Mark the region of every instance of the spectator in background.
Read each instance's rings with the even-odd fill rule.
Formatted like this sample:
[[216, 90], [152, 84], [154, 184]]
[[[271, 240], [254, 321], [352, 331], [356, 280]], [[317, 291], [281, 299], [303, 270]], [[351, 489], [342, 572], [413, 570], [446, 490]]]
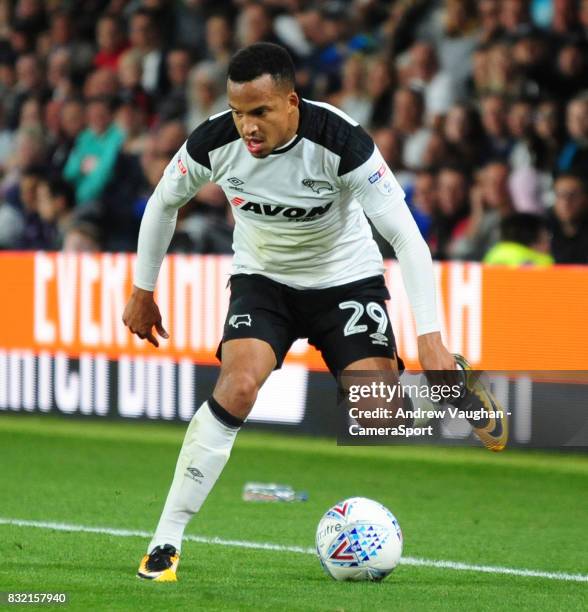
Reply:
[[49, 149], [48, 156], [49, 163], [52, 169], [61, 175], [62, 171], [74, 145], [76, 139], [84, 128], [85, 122], [84, 104], [80, 99], [72, 98], [64, 102], [59, 109], [59, 122], [57, 131], [51, 144]]
[[497, 39], [501, 33], [500, 12], [500, 0], [478, 0], [477, 11], [478, 9], [479, 26], [478, 39], [481, 44], [491, 43]]
[[448, 259], [454, 242], [462, 237], [467, 225], [467, 218], [470, 210], [469, 197], [470, 180], [466, 171], [458, 167], [445, 166], [439, 170], [437, 181], [437, 207], [434, 214], [429, 237], [429, 243], [433, 256], [437, 259]]
[[512, 101], [509, 107], [507, 115], [507, 124], [509, 133], [514, 142], [509, 158], [510, 164], [514, 167], [529, 166], [533, 163], [532, 159], [533, 153], [535, 134], [533, 130], [533, 105], [527, 100], [520, 98]]
[[330, 97], [330, 103], [339, 108], [361, 125], [369, 125], [369, 121], [372, 114], [373, 106], [367, 90], [367, 63], [365, 57], [360, 54], [353, 54], [346, 59], [343, 66], [342, 75], [342, 86], [340, 90]]
[[179, 119], [184, 120], [187, 110], [187, 104], [186, 93], [191, 63], [191, 59], [188, 50], [176, 48], [169, 51], [166, 57], [167, 79], [170, 87], [168, 91], [159, 102], [157, 106], [158, 114], [161, 120], [165, 121], [173, 119]]
[[20, 56], [16, 63], [16, 82], [14, 88], [16, 95], [13, 108], [13, 116], [9, 119], [9, 124], [12, 129], [16, 128], [22, 104], [30, 97], [35, 96], [45, 99], [47, 98], [47, 90], [46, 90], [40, 64], [36, 55], [31, 53]]
[[141, 85], [148, 94], [155, 95], [165, 89], [164, 74], [164, 58], [161, 46], [158, 27], [152, 12], [146, 9], [138, 9], [132, 16], [130, 20], [129, 35], [130, 44], [133, 49], [139, 52], [142, 64], [142, 70]]
[[509, 110], [508, 121], [510, 133], [516, 140], [509, 159], [512, 169], [509, 181], [509, 185], [514, 208], [517, 212], [544, 214], [553, 188], [552, 174], [561, 146], [557, 115], [557, 105], [551, 102], [540, 103], [539, 107], [543, 109], [540, 115], [528, 101], [520, 100], [513, 102]]
[[51, 99], [60, 101], [72, 96], [74, 92], [74, 87], [71, 79], [72, 69], [70, 51], [64, 48], [58, 48], [51, 52], [48, 58], [47, 81], [51, 94]]
[[15, 90], [15, 83], [16, 77], [15, 68], [10, 59], [3, 57], [0, 53], [0, 100], [3, 106], [4, 118], [4, 123], [8, 129], [14, 129], [14, 125], [11, 123], [11, 119], [17, 118], [16, 110], [17, 93]]
[[569, 99], [575, 96], [580, 92], [588, 88], [588, 65], [587, 56], [588, 50], [585, 42], [583, 43], [568, 41], [562, 47], [559, 51], [557, 58], [557, 73], [558, 77], [556, 89], [554, 93], [561, 99]]
[[107, 14], [100, 18], [96, 27], [96, 41], [98, 50], [93, 60], [93, 65], [98, 68], [108, 68], [116, 72], [118, 66], [118, 62], [122, 54], [128, 47], [121, 23], [116, 16]]
[[451, 245], [450, 254], [453, 258], [480, 261], [484, 255], [499, 239], [500, 221], [513, 212], [513, 207], [509, 189], [509, 167], [504, 161], [489, 161], [479, 173], [477, 183], [470, 192], [470, 212], [465, 230], [460, 238]]
[[146, 92], [141, 83], [142, 75], [142, 60], [141, 55], [136, 49], [129, 49], [123, 53], [119, 59], [118, 66], [117, 75], [120, 86], [118, 93], [118, 98], [122, 101], [127, 102], [142, 109], [150, 119], [152, 113], [153, 107], [151, 96]]
[[472, 170], [481, 164], [482, 156], [482, 146], [483, 138], [479, 115], [473, 106], [463, 103], [452, 106], [449, 110], [444, 121], [442, 134], [445, 141], [445, 155], [446, 163], [453, 164], [464, 164]]
[[341, 67], [347, 50], [339, 41], [340, 32], [339, 21], [327, 12], [322, 10], [317, 5], [310, 5], [304, 11], [300, 18], [300, 23], [311, 46], [312, 50], [309, 56], [305, 58], [304, 65], [307, 76], [303, 84], [316, 97], [323, 98], [339, 88]]
[[514, 67], [517, 78], [517, 91], [514, 92], [516, 97], [523, 97], [535, 100], [539, 97], [556, 93], [558, 88], [557, 78], [552, 65], [551, 46], [544, 33], [534, 28], [526, 28], [511, 38], [511, 51], [514, 62]]
[[11, 189], [15, 188], [19, 181], [22, 173], [27, 168], [35, 166], [39, 167], [44, 165], [46, 158], [46, 148], [43, 133], [37, 129], [21, 129], [16, 132], [15, 141], [15, 148], [7, 163], [7, 168], [0, 187], [0, 192], [6, 193]]
[[177, 120], [162, 123], [155, 132], [155, 137], [156, 155], [159, 156], [167, 157], [168, 161], [172, 158], [185, 141], [188, 135], [186, 128], [182, 122]]
[[402, 161], [404, 166], [411, 170], [417, 170], [423, 167], [424, 154], [431, 136], [431, 131], [424, 124], [424, 99], [423, 94], [408, 87], [401, 87], [395, 92], [393, 103], [393, 110], [392, 127], [401, 135], [403, 140]]
[[43, 177], [38, 183], [36, 193], [37, 211], [42, 223], [42, 231], [46, 241], [44, 248], [51, 250], [60, 250], [63, 244], [64, 236], [68, 227], [71, 223], [75, 204], [75, 195], [73, 189], [69, 183], [61, 178], [48, 179]]
[[259, 42], [268, 42], [279, 43], [273, 29], [273, 21], [268, 9], [262, 2], [250, 2], [245, 5], [237, 17], [236, 28], [235, 34], [239, 47], [244, 47]]
[[231, 24], [227, 16], [219, 14], [208, 17], [206, 21], [206, 50], [205, 59], [215, 62], [220, 67], [227, 68], [230, 58], [234, 52], [233, 41], [233, 36]]
[[[169, 3], [175, 11], [174, 37], [173, 44], [190, 49], [194, 56], [199, 58], [204, 56], [206, 52], [206, 34], [205, 25], [206, 19], [211, 10], [216, 10], [218, 6], [211, 6], [215, 2], [203, 2], [200, 0], [184, 0], [186, 1]], [[223, 10], [223, 5], [218, 9]], [[225, 5], [230, 3], [222, 2]]]
[[587, 39], [588, 27], [588, 0], [580, 0], [579, 10], [578, 13], [580, 30], [582, 35]]
[[540, 171], [547, 173], [551, 173], [557, 166], [557, 161], [564, 142], [564, 133], [562, 115], [560, 107], [556, 101], [547, 99], [542, 101], [536, 106], [534, 114], [534, 131], [537, 137], [535, 141], [535, 148], [533, 152], [533, 164]]
[[371, 115], [366, 125], [374, 129], [382, 128], [389, 124], [391, 117], [391, 113], [393, 94], [393, 85], [395, 78], [391, 65], [385, 56], [381, 55], [368, 57], [367, 80], [366, 86], [368, 95], [371, 99], [372, 103]]
[[124, 101], [119, 104], [115, 114], [115, 122], [124, 134], [125, 138], [122, 152], [132, 155], [140, 155], [144, 149], [148, 135], [147, 130], [148, 116], [144, 109], [140, 106], [135, 105], [130, 101]]
[[489, 51], [489, 45], [481, 45], [472, 53], [472, 68], [471, 75], [466, 81], [466, 87], [469, 98], [478, 98], [486, 94], [490, 91]]
[[83, 88], [83, 98], [88, 99], [99, 97], [108, 97], [114, 99], [117, 95], [119, 91], [119, 83], [115, 72], [108, 68], [98, 68], [88, 74], [85, 80]]
[[95, 98], [88, 101], [87, 112], [87, 122], [88, 126], [78, 137], [64, 168], [64, 177], [73, 184], [76, 190], [76, 200], [78, 205], [83, 205], [98, 199], [113, 175], [115, 162], [124, 140], [124, 135], [120, 128], [113, 123], [112, 102], [104, 98]]
[[443, 71], [450, 74], [458, 89], [461, 98], [463, 86], [471, 70], [471, 54], [479, 40], [479, 22], [475, 4], [477, 0], [444, 0], [443, 29], [435, 41], [435, 47], [440, 66]]
[[567, 263], [584, 264], [588, 263], [588, 188], [586, 182], [586, 175], [562, 174], [555, 180], [555, 204], [549, 215], [550, 228], [552, 232], [551, 251], [556, 263]]
[[430, 170], [422, 170], [417, 173], [415, 179], [412, 194], [409, 205], [411, 212], [424, 239], [428, 241], [434, 216], [436, 212], [438, 204], [436, 175]]
[[440, 130], [432, 130], [425, 150], [422, 157], [421, 168], [438, 167], [448, 163], [447, 154], [447, 145], [442, 133]]
[[564, 136], [560, 110], [558, 104], [552, 100], [544, 100], [537, 105], [533, 114], [533, 133], [526, 141], [525, 155], [519, 157], [511, 156], [513, 163], [513, 171], [511, 175], [511, 192], [515, 208], [518, 212], [534, 212], [542, 215], [547, 208], [553, 204], [553, 173], [564, 142]]
[[228, 105], [226, 97], [226, 74], [225, 69], [216, 64], [208, 61], [202, 61], [190, 71], [187, 94], [188, 102], [188, 108], [186, 120], [186, 128], [191, 131], [210, 116], [226, 109]]
[[46, 29], [47, 25], [47, 19], [44, 4], [39, 0], [21, 0], [14, 3], [14, 17], [24, 31], [28, 32], [33, 38]]
[[43, 133], [45, 126], [43, 120], [43, 109], [42, 102], [37, 98], [32, 96], [23, 101], [20, 111], [18, 129], [25, 130], [38, 131], [39, 133]]
[[485, 135], [482, 149], [485, 154], [485, 159], [498, 159], [507, 160], [510, 154], [513, 146], [513, 141], [508, 131], [507, 116], [507, 109], [506, 100], [502, 96], [495, 94], [488, 94], [483, 97], [480, 102], [481, 116], [481, 120]]
[[529, 11], [529, 0], [503, 0], [500, 4], [500, 11], [499, 16], [501, 27], [506, 34], [513, 35], [525, 30], [531, 25], [531, 21]]
[[440, 70], [436, 53], [432, 45], [425, 43], [415, 43], [410, 50], [410, 59], [408, 68], [409, 84], [413, 89], [421, 88], [424, 93], [425, 117], [425, 122], [428, 126], [439, 127], [444, 116], [460, 96], [459, 88], [449, 72]]
[[488, 93], [504, 97], [518, 97], [524, 93], [524, 81], [515, 62], [511, 44], [502, 40], [493, 44], [487, 51], [487, 68], [488, 72], [486, 85]]
[[13, 207], [20, 217], [15, 226], [15, 233], [10, 237], [14, 248], [28, 250], [47, 249], [48, 241], [40, 218], [38, 214], [36, 192], [38, 183], [43, 179], [45, 170], [39, 166], [31, 166], [24, 169], [16, 186], [7, 193], [6, 205]]
[[558, 170], [561, 172], [573, 172], [584, 176], [588, 176], [588, 94], [584, 93], [570, 101], [567, 106], [566, 115], [566, 126], [570, 138], [563, 148], [558, 160]]
[[101, 251], [100, 233], [99, 229], [93, 224], [85, 221], [79, 221], [69, 226], [65, 234], [63, 241], [63, 246], [62, 251], [67, 252], [94, 253]]
[[554, 258], [549, 254], [550, 242], [550, 237], [546, 221], [542, 216], [525, 213], [515, 213], [504, 218], [500, 225], [500, 241], [489, 250], [484, 257], [483, 262], [487, 264], [497, 265], [520, 266], [524, 265], [547, 266], [554, 264]]
[[[61, 9], [51, 12], [50, 19], [49, 38], [47, 42], [47, 53], [51, 53], [54, 49], [65, 49], [69, 52], [71, 60], [73, 73], [78, 74], [82, 74], [91, 68], [95, 50], [89, 38], [85, 40], [76, 34], [82, 30], [80, 22], [83, 18], [90, 15], [90, 8], [87, 2], [80, 8], [84, 9], [75, 15], [75, 25], [72, 21], [72, 13], [65, 9]], [[92, 28], [94, 27], [95, 21], [92, 21]]]
[[578, 0], [553, 0], [553, 14], [551, 26], [551, 31], [557, 38], [564, 39], [568, 39], [572, 35], [581, 33], [578, 21]]
[[[181, 121], [170, 121], [161, 125], [145, 137], [141, 154], [124, 152], [119, 155], [113, 176], [102, 195], [99, 206], [93, 207], [84, 215], [84, 219], [91, 222], [101, 230], [101, 246], [107, 251], [131, 251], [135, 249], [139, 225], [148, 199], [160, 179], [165, 168], [188, 136]], [[185, 215], [188, 209], [184, 207], [180, 215]]]
[[6, 117], [5, 114], [5, 108], [2, 102], [2, 98], [0, 96], [0, 175], [4, 174], [8, 160], [9, 159], [14, 146], [14, 132], [8, 128], [5, 122]]

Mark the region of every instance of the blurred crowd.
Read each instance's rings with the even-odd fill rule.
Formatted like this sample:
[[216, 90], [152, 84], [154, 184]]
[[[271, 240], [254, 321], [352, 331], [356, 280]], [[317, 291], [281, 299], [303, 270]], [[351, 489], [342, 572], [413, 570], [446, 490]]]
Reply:
[[[0, 0], [0, 249], [60, 249], [82, 251], [134, 251], [141, 217], [148, 198], [171, 157], [198, 123], [226, 108], [226, 64], [237, 49], [258, 41], [276, 42], [287, 47], [296, 62], [298, 91], [302, 96], [335, 104], [368, 129], [405, 190], [409, 206], [435, 258], [514, 264], [588, 263], [588, 0], [68, 0]], [[219, 187], [207, 184], [181, 212], [171, 248], [174, 252], [231, 253], [232, 217], [230, 207]], [[376, 236], [385, 257], [393, 256], [389, 246]]]

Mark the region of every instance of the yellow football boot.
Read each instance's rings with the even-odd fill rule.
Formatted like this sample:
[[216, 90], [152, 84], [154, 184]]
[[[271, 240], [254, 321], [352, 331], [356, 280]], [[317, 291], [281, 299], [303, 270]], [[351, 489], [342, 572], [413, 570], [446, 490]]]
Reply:
[[141, 561], [137, 575], [139, 578], [162, 582], [177, 582], [176, 572], [179, 561], [179, 555], [174, 546], [168, 544], [156, 547], [147, 555], [145, 555]]
[[459, 402], [451, 402], [461, 411], [487, 412], [490, 416], [477, 419], [467, 419], [471, 424], [476, 435], [488, 450], [497, 452], [504, 449], [508, 440], [508, 418], [505, 410], [496, 399], [489, 389], [479, 380], [480, 373], [472, 370], [468, 361], [462, 356], [458, 354], [453, 354], [457, 364], [464, 374], [464, 393]]

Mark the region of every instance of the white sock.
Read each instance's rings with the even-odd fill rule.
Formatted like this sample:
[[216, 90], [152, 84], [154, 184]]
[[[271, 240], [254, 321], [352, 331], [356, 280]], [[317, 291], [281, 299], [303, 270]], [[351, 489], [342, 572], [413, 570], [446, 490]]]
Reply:
[[210, 409], [208, 402], [204, 402], [195, 414], [188, 427], [178, 459], [172, 484], [155, 533], [148, 549], [148, 553], [157, 545], [172, 544], [179, 552], [184, 530], [191, 518], [200, 509], [227, 462], [239, 428], [226, 425], [217, 418]]

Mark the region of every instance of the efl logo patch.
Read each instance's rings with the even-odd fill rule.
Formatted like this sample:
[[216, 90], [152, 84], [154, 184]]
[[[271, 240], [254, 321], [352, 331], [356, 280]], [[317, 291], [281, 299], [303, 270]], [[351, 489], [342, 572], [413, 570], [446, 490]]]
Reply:
[[177, 162], [177, 163], [179, 170], [182, 175], [186, 175], [187, 173], [187, 169], [180, 157], [178, 157]]
[[235, 197], [230, 200], [231, 204], [235, 206], [239, 206], [245, 202], [245, 198]]
[[377, 182], [383, 177], [386, 172], [386, 165], [382, 164], [378, 170], [368, 177], [369, 183], [373, 184]]

